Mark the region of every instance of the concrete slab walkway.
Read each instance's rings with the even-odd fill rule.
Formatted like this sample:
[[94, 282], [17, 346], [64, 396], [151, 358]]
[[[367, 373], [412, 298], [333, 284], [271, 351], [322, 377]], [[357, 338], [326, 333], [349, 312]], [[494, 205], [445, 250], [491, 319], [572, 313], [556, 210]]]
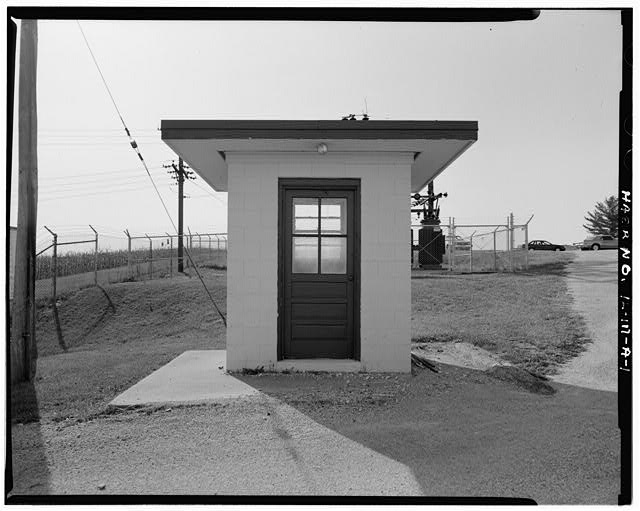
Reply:
[[589, 335], [593, 341], [582, 354], [568, 362], [552, 380], [559, 382], [597, 390], [617, 391], [617, 335], [616, 331], [617, 321], [617, 251], [608, 250], [606, 251], [594, 251], [578, 252], [576, 258], [568, 267], [569, 274], [567, 278], [569, 292], [573, 296], [575, 310], [584, 317]]
[[257, 390], [232, 376], [225, 373], [226, 350], [195, 350], [185, 352], [167, 364], [151, 374], [118, 396], [109, 405], [123, 407], [150, 404], [192, 403], [215, 401], [220, 399], [241, 397], [257, 394]]
[[[144, 422], [145, 435], [126, 450], [127, 468], [123, 468], [122, 457], [112, 455], [120, 442], [104, 442], [112, 450], [90, 458], [96, 463], [87, 462], [77, 466], [78, 452], [57, 454], [55, 466], [50, 468], [49, 492], [64, 494], [94, 493], [103, 480], [104, 493], [131, 493], [133, 475], [146, 483], [134, 493], [166, 494], [170, 493], [250, 494], [357, 495], [420, 495], [422, 491], [411, 470], [405, 465], [358, 443], [320, 424], [294, 408], [225, 373], [226, 350], [185, 352], [115, 398], [109, 405], [121, 407], [139, 405], [212, 403], [216, 410], [185, 407], [170, 415], [136, 418]], [[115, 438], [129, 437], [132, 433], [122, 433], [127, 425], [107, 422], [99, 425], [100, 435]], [[150, 463], [161, 444], [163, 456]], [[247, 396], [252, 399], [227, 399]], [[195, 472], [186, 467], [199, 467]]]

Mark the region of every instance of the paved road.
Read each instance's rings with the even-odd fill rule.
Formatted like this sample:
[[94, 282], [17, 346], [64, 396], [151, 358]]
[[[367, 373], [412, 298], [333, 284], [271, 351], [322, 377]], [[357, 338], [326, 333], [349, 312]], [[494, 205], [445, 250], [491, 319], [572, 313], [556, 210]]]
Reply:
[[589, 335], [593, 341], [586, 351], [566, 364], [554, 380], [560, 382], [598, 390], [617, 391], [617, 337], [616, 333], [617, 317], [617, 250], [578, 252], [575, 261], [568, 266], [569, 274], [567, 278], [569, 291], [574, 300], [574, 307], [585, 319]]

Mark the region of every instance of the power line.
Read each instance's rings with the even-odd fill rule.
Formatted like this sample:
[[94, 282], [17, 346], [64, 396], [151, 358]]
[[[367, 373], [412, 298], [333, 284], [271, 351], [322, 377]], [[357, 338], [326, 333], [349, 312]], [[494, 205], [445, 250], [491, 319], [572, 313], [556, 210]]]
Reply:
[[[143, 165], [168, 217], [176, 233], [178, 230], [156, 185], [138, 146], [136, 142], [132, 137], [110, 91], [106, 81], [92, 52], [87, 39], [78, 20], [76, 20], [83, 37], [104, 84], [116, 110], [126, 133], [129, 139], [130, 144], [138, 156]], [[185, 247], [185, 252], [211, 301], [226, 327], [226, 318], [222, 313], [206, 285], [201, 275], [197, 266], [193, 260], [188, 250]]]
[[103, 186], [135, 184], [141, 180], [146, 181], [146, 176], [134, 176], [136, 177], [118, 178], [112, 178], [108, 180], [94, 181], [77, 182], [63, 183], [59, 182], [55, 183], [50, 183], [44, 182], [42, 184], [45, 189], [55, 190], [56, 189], [89, 189], [87, 190], [93, 189], [97, 186]]
[[222, 205], [226, 205], [226, 203], [221, 199], [217, 196], [212, 193], [204, 187], [200, 185], [197, 181], [191, 181], [191, 183], [195, 185], [202, 190], [222, 204]]
[[[93, 171], [87, 171], [80, 174], [73, 174], [67, 175], [46, 177], [46, 180], [59, 180], [66, 179], [64, 180], [73, 179], [82, 179], [86, 177], [92, 177], [104, 175], [109, 175], [126, 173], [130, 173], [133, 171], [139, 171], [139, 167], [134, 168], [120, 169], [109, 170]], [[160, 165], [148, 167], [151, 169], [159, 169], [163, 167], [159, 166]], [[42, 178], [43, 168], [39, 170]]]
[[80, 191], [85, 190], [90, 191], [100, 187], [128, 186], [132, 185], [141, 184], [146, 181], [146, 176], [138, 176], [136, 177], [132, 177], [117, 179], [113, 178], [108, 180], [65, 183], [58, 182], [54, 183], [43, 183], [43, 188], [47, 191]]
[[148, 187], [144, 186], [142, 187], [131, 188], [125, 189], [104, 191], [88, 192], [77, 194], [68, 195], [52, 196], [48, 196], [45, 198], [39, 199], [39, 202], [48, 202], [72, 198], [79, 198], [83, 197], [101, 195], [105, 195], [117, 193], [120, 194], [132, 192], [137, 192], [145, 190], [148, 190]]
[[[141, 182], [137, 182], [124, 185], [120, 187], [117, 184], [110, 187], [92, 187], [88, 189], [82, 189], [74, 188], [68, 189], [46, 190], [41, 193], [42, 197], [38, 200], [48, 200], [69, 197], [81, 197], [85, 195], [94, 195], [115, 194], [133, 191], [147, 190], [150, 189]], [[165, 191], [164, 193], [169, 193]]]
[[[92, 191], [98, 189], [102, 190], [117, 187], [128, 187], [138, 185], [146, 182], [145, 176], [138, 176], [136, 177], [117, 179], [112, 179], [107, 181], [93, 182], [60, 183], [47, 183], [44, 187], [45, 191], [51, 192], [60, 191]], [[163, 175], [162, 178], [166, 179]]]

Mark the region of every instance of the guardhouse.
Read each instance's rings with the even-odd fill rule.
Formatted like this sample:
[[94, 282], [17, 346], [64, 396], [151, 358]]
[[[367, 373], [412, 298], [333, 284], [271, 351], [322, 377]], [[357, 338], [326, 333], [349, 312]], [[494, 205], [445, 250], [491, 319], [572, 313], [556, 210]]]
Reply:
[[228, 192], [227, 345], [227, 370], [262, 367], [268, 370], [318, 370], [410, 372], [411, 311], [410, 260], [410, 194], [421, 190], [477, 140], [477, 121], [387, 121], [163, 120], [161, 126], [162, 140], [215, 190]]

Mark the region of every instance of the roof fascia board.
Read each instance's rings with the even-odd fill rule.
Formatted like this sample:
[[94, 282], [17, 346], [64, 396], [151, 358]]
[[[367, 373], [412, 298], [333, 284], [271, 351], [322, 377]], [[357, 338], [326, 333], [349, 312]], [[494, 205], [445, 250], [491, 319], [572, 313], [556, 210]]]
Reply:
[[175, 139], [233, 139], [237, 138], [266, 139], [381, 139], [444, 139], [477, 140], [478, 121], [218, 121], [196, 120], [163, 120], [161, 124], [161, 136], [162, 140]]

